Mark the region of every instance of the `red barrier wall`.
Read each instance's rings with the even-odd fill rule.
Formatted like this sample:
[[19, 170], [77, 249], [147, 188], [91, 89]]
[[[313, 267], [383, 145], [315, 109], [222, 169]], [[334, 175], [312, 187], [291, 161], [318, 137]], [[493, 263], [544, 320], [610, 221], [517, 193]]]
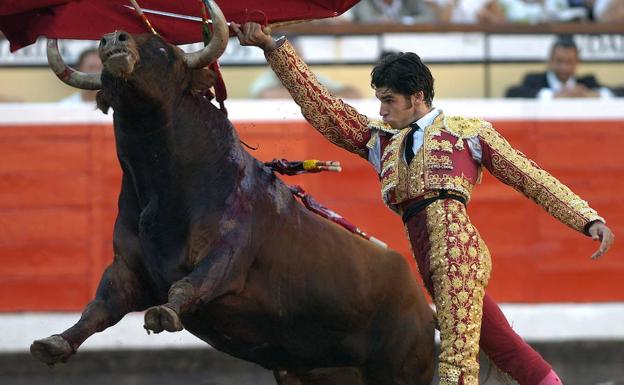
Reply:
[[[111, 126], [107, 125], [72, 125], [62, 126], [3, 126], [0, 132], [0, 311], [43, 310], [80, 310], [92, 297], [102, 272], [112, 257], [111, 239], [120, 179]], [[560, 224], [531, 202], [486, 174], [483, 184], [475, 189], [468, 211], [492, 251], [494, 266], [489, 292], [500, 302], [583, 302], [624, 301], [624, 248], [621, 241], [601, 261], [591, 261], [589, 257], [598, 244]], [[577, 192], [605, 217], [616, 234], [624, 234], [624, 209], [620, 195], [624, 188], [624, 165], [621, 145], [624, 141], [624, 121], [613, 122], [499, 121], [494, 124], [514, 145]], [[242, 139], [259, 150], [251, 152], [262, 161], [281, 156], [290, 159], [316, 158], [342, 161], [344, 171], [340, 174], [328, 173], [284, 178], [286, 183], [299, 183], [318, 200], [398, 250], [412, 261], [400, 219], [382, 205], [376, 175], [368, 163], [331, 145], [305, 123], [277, 121], [260, 123], [235, 123]]]

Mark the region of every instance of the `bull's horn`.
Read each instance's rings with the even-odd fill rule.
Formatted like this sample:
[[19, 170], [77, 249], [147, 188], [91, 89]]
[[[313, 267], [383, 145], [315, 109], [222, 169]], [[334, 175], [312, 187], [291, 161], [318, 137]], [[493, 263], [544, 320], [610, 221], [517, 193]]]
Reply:
[[100, 77], [101, 77], [101, 73], [93, 74], [84, 73], [76, 70], [68, 66], [64, 61], [58, 49], [58, 44], [56, 39], [49, 39], [47, 42], [47, 57], [49, 65], [59, 79], [70, 86], [82, 89], [91, 90], [98, 90], [102, 88]]
[[201, 68], [217, 60], [222, 55], [226, 48], [229, 37], [229, 31], [223, 14], [214, 0], [202, 0], [212, 16], [213, 34], [210, 43], [203, 49], [197, 52], [185, 54], [185, 61], [188, 67], [193, 68]]

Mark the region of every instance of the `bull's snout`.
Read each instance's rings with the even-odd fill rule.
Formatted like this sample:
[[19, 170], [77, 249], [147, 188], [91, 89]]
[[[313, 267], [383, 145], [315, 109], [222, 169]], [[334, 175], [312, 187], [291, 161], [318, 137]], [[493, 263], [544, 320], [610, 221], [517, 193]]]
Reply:
[[138, 60], [138, 52], [135, 41], [131, 35], [124, 31], [117, 31], [106, 34], [101, 38], [99, 48], [99, 54], [105, 68], [115, 76], [119, 77], [126, 78], [133, 72], [135, 65]]
[[101, 38], [100, 43], [100, 48], [106, 48], [110, 49], [110, 47], [118, 45], [125, 46], [130, 39], [130, 35], [124, 31], [116, 31], [111, 33], [106, 34]]

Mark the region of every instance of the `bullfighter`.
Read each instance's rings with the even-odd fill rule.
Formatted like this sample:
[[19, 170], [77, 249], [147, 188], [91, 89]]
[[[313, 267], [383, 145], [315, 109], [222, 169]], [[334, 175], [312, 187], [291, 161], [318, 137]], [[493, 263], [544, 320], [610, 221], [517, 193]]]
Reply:
[[473, 188], [480, 181], [483, 167], [498, 179], [528, 197], [561, 222], [601, 243], [592, 258], [600, 258], [609, 248], [615, 238], [603, 218], [576, 194], [513, 147], [486, 120], [456, 116], [447, 116], [433, 105], [434, 90], [432, 73], [415, 53], [390, 54], [379, 61], [372, 70], [371, 84], [380, 103], [381, 120], [370, 119], [340, 99], [333, 96], [320, 84], [286, 38], [275, 40], [256, 23], [234, 24], [231, 24], [241, 44], [260, 47], [270, 65], [301, 109], [308, 122], [331, 142], [368, 160], [379, 174], [382, 199], [388, 207], [402, 217], [422, 279], [436, 306], [440, 333], [439, 377], [441, 385], [477, 385], [479, 370], [478, 355], [480, 347], [500, 369], [522, 385], [561, 385], [561, 380], [546, 361], [514, 332], [498, 306], [485, 291], [490, 276], [491, 262], [489, 250], [465, 211]]

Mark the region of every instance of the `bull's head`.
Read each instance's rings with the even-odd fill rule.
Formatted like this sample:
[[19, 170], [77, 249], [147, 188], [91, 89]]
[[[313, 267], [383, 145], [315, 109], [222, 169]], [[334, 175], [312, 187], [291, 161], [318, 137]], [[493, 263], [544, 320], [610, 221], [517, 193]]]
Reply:
[[[135, 37], [123, 31], [118, 31], [104, 35], [100, 41], [99, 54], [104, 66], [104, 71], [109, 72], [114, 78], [129, 79], [142, 60], [141, 55], [160, 55], [160, 61], [167, 60], [172, 63], [177, 56], [182, 59], [174, 62], [192, 69], [200, 69], [217, 60], [225, 50], [229, 36], [229, 32], [222, 12], [213, 0], [203, 0], [213, 17], [214, 32], [210, 44], [200, 51], [191, 53], [184, 53], [178, 48], [164, 42], [161, 38], [151, 35], [143, 35]], [[82, 73], [66, 65], [59, 52], [56, 39], [49, 39], [47, 46], [48, 62], [58, 78], [70, 86], [82, 89], [97, 90], [102, 88], [101, 73], [95, 74]], [[147, 53], [141, 52], [139, 45], [148, 44]], [[159, 61], [149, 60], [150, 64], [158, 65]]]

